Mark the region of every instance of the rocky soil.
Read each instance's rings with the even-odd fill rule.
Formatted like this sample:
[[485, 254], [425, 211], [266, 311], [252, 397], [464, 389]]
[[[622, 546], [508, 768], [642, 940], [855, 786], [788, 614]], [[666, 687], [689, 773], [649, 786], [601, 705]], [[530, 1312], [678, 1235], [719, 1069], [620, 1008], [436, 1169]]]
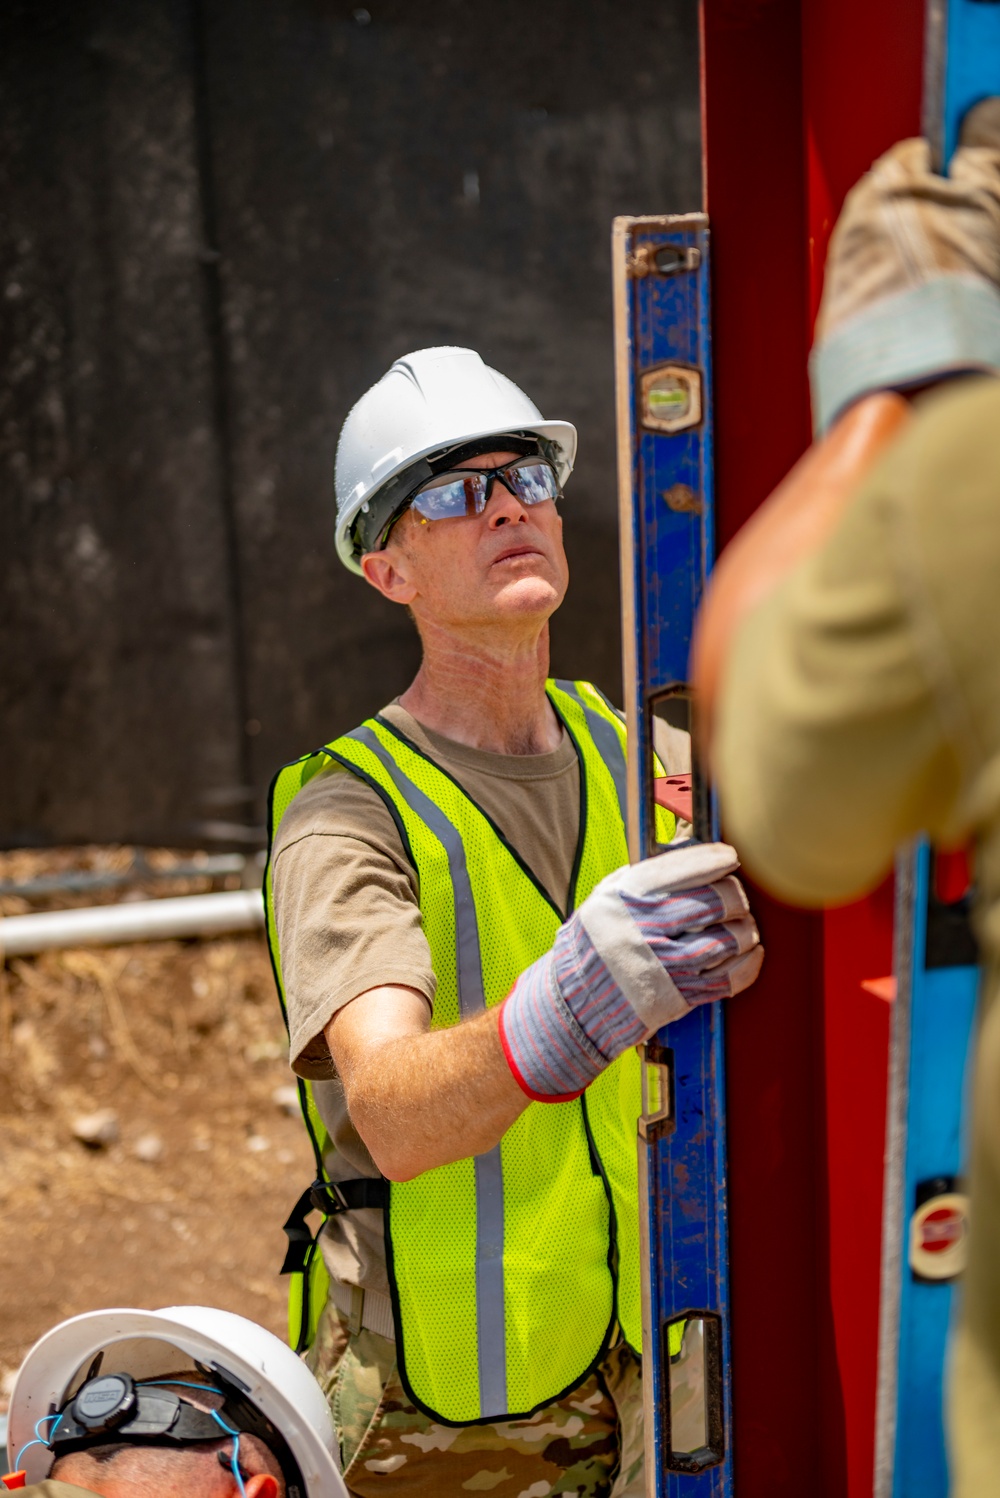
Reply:
[[[57, 1320], [99, 1306], [208, 1303], [239, 1311], [284, 1334], [285, 1283], [278, 1274], [285, 1241], [280, 1226], [297, 1195], [312, 1177], [311, 1153], [292, 1101], [284, 1031], [263, 938], [244, 937], [59, 951], [8, 961], [0, 970], [0, 1394], [29, 1345]], [[0, 893], [0, 914], [204, 891], [240, 884], [239, 876], [170, 882], [152, 879], [122, 888], [28, 898]], [[0, 854], [0, 884], [27, 880], [62, 869], [128, 870], [134, 850], [97, 848]], [[191, 863], [192, 855], [163, 850], [147, 855], [152, 864]]]

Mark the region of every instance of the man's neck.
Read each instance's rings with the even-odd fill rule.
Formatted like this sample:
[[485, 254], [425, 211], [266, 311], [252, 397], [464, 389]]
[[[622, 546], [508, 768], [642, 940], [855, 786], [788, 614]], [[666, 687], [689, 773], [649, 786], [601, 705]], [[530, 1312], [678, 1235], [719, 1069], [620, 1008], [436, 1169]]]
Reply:
[[416, 677], [399, 701], [425, 728], [469, 747], [502, 754], [525, 755], [552, 752], [562, 741], [562, 727], [544, 691], [549, 661], [548, 623], [540, 631], [505, 639], [495, 633], [458, 637], [438, 628], [422, 629], [423, 661]]

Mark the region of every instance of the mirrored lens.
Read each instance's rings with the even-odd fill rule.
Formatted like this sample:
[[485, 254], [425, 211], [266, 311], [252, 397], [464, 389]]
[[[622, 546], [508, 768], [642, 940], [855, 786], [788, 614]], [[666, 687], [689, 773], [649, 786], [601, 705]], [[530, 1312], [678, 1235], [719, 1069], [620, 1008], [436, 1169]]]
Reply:
[[426, 520], [470, 516], [481, 513], [484, 507], [488, 475], [482, 472], [470, 471], [461, 475], [454, 472], [440, 476], [428, 481], [417, 492], [412, 501], [412, 508]]
[[529, 506], [548, 500], [555, 500], [559, 495], [558, 484], [555, 472], [548, 463], [541, 460], [533, 460], [507, 468], [506, 474], [516, 495], [521, 502]]

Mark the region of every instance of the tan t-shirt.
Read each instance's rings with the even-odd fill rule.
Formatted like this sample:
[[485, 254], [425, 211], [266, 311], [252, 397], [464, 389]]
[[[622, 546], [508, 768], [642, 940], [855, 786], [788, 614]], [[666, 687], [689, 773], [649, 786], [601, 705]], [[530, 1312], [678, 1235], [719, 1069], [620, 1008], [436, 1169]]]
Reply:
[[[349, 771], [334, 765], [315, 776], [296, 797], [280, 823], [273, 850], [274, 897], [294, 1071], [312, 1081], [315, 1100], [333, 1146], [326, 1163], [332, 1180], [379, 1174], [351, 1122], [323, 1031], [336, 1010], [372, 988], [393, 983], [417, 989], [433, 1005], [437, 983], [420, 913], [418, 878], [390, 813], [378, 793]], [[451, 775], [495, 822], [560, 908], [565, 912], [579, 830], [580, 796], [578, 760], [569, 736], [551, 753], [517, 756], [474, 750], [429, 731], [395, 701], [382, 711], [387, 720]], [[361, 1208], [330, 1220], [322, 1238], [329, 1272], [344, 1282], [387, 1292], [381, 1211]], [[680, 773], [691, 767], [688, 735], [658, 724], [657, 749], [668, 773]]]

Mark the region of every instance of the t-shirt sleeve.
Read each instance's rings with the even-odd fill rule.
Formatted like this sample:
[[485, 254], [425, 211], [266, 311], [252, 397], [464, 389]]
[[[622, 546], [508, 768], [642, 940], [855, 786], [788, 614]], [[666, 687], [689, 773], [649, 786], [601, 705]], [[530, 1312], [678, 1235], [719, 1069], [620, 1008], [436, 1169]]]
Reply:
[[920, 476], [911, 454], [897, 449], [866, 483], [821, 551], [801, 564], [748, 616], [733, 646], [720, 695], [715, 764], [724, 829], [751, 873], [775, 894], [796, 904], [821, 905], [849, 900], [872, 888], [889, 871], [896, 846], [918, 832], [954, 834], [951, 821], [960, 785], [959, 760], [946, 729], [924, 640], [927, 612], [906, 576], [907, 500]]
[[660, 760], [667, 775], [673, 775], [691, 772], [692, 766], [691, 741], [689, 733], [654, 716], [652, 724], [653, 745], [656, 754]]
[[273, 853], [273, 885], [283, 984], [288, 1012], [291, 1065], [299, 1075], [322, 1080], [335, 1074], [323, 1028], [338, 1009], [373, 987], [396, 984], [416, 989], [433, 1005], [436, 983], [429, 946], [423, 931], [416, 878], [393, 817], [377, 793], [349, 772], [338, 769], [320, 773], [295, 797], [278, 830]]

